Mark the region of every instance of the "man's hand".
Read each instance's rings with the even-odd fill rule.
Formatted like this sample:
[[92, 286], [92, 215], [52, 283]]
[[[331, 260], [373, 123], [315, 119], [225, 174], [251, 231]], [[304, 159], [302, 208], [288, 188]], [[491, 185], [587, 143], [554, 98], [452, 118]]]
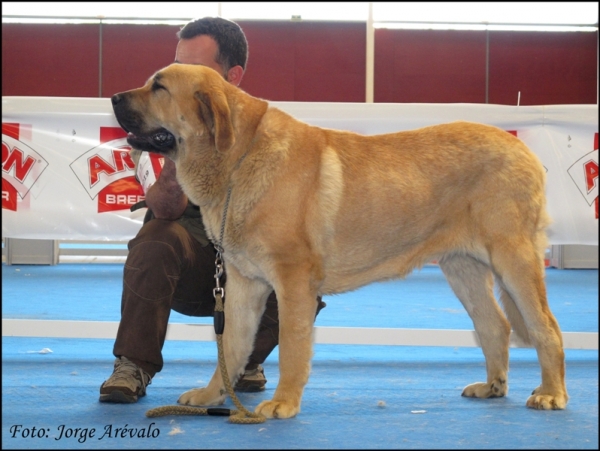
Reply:
[[147, 205], [152, 211], [155, 217], [159, 219], [175, 220], [180, 218], [186, 208], [188, 199], [182, 190], [176, 179], [176, 171], [175, 164], [169, 159], [165, 157], [164, 165], [157, 181], [151, 186], [146, 194], [146, 201]]

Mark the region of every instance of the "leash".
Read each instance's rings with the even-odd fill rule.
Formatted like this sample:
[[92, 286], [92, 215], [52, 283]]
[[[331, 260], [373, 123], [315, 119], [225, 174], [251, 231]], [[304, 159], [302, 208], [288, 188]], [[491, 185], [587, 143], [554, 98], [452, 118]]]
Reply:
[[[222, 335], [224, 330], [225, 319], [224, 312], [224, 304], [225, 290], [220, 284], [220, 279], [224, 272], [224, 265], [223, 256], [224, 250], [222, 246], [227, 214], [232, 190], [231, 185], [228, 190], [222, 218], [219, 241], [214, 246], [216, 250], [215, 268], [215, 282], [216, 286], [213, 290], [213, 295], [215, 299], [214, 326], [217, 342], [219, 367], [227, 393], [239, 410], [223, 408], [201, 408], [189, 406], [163, 406], [151, 409], [146, 412], [146, 416], [151, 418], [170, 415], [217, 416], [228, 416], [231, 423], [240, 424], [259, 424], [267, 421], [264, 415], [248, 411], [237, 398], [228, 375], [224, 356]], [[246, 157], [247, 153], [237, 162], [236, 169]]]

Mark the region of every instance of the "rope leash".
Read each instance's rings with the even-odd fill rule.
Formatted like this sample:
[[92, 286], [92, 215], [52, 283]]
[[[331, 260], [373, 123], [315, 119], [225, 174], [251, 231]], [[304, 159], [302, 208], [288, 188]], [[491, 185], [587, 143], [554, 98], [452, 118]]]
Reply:
[[220, 370], [227, 392], [236, 406], [239, 410], [223, 408], [202, 408], [187, 406], [164, 406], [148, 410], [145, 415], [151, 418], [170, 415], [196, 415], [229, 416], [229, 422], [236, 424], [259, 424], [265, 422], [266, 418], [262, 414], [258, 414], [248, 411], [241, 403], [235, 394], [228, 375], [224, 357], [222, 339], [222, 332], [224, 324], [224, 316], [223, 299], [219, 291], [215, 297], [216, 302], [215, 309], [215, 329], [220, 331], [217, 335], [218, 357]]
[[[216, 269], [215, 276], [216, 288], [212, 290], [215, 300], [214, 325], [217, 341], [219, 367], [227, 393], [239, 410], [223, 408], [203, 408], [177, 405], [171, 406], [163, 406], [151, 409], [146, 412], [146, 416], [152, 418], [169, 415], [214, 416], [228, 416], [231, 423], [238, 424], [259, 424], [267, 421], [264, 415], [248, 411], [238, 399], [234, 391], [227, 371], [223, 349], [224, 312], [224, 305], [223, 300], [225, 293], [224, 287], [220, 287], [220, 279], [224, 272], [224, 263], [222, 256], [224, 251], [222, 245], [227, 214], [231, 193], [231, 186], [228, 190], [221, 225], [219, 242], [215, 247], [217, 252], [215, 263]], [[246, 155], [244, 155], [238, 164], [244, 159]]]

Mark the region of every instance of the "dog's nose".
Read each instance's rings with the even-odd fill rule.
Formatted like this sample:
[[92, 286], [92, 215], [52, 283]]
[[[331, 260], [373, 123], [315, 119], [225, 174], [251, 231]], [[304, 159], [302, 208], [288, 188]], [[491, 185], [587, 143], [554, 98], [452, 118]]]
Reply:
[[112, 104], [115, 105], [119, 103], [122, 99], [124, 97], [120, 94], [116, 94], [112, 96], [111, 99]]

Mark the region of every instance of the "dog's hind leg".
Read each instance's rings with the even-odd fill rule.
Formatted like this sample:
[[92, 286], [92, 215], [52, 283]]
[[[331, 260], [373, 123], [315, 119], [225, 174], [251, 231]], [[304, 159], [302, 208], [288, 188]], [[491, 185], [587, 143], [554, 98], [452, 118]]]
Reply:
[[565, 382], [565, 367], [562, 335], [559, 326], [548, 305], [544, 279], [543, 254], [533, 244], [524, 240], [514, 239], [510, 242], [499, 243], [491, 248], [491, 259], [493, 268], [500, 281], [502, 288], [510, 295], [522, 317], [530, 340], [536, 349], [541, 368], [542, 384], [534, 390], [527, 402], [528, 407], [544, 410], [565, 409], [568, 399]]
[[[266, 304], [266, 300], [272, 288], [263, 281], [256, 279], [248, 279], [241, 275], [233, 265], [227, 265], [227, 282], [225, 288], [225, 299], [224, 306], [225, 324], [223, 336], [223, 350], [228, 375], [232, 386], [243, 371], [253, 348], [254, 339]], [[218, 405], [224, 403], [226, 392], [219, 366], [218, 364], [216, 370], [206, 388], [193, 389], [181, 394], [178, 403], [197, 406], [206, 405]]]
[[487, 382], [479, 382], [468, 385], [462, 392], [462, 396], [481, 398], [502, 397], [508, 393], [507, 375], [508, 371], [508, 354], [510, 331], [510, 326], [493, 295], [493, 276], [489, 266], [467, 255], [460, 255], [454, 254], [445, 256], [440, 260], [439, 264], [453, 290], [466, 309], [472, 320], [481, 345], [486, 362], [487, 374]]

